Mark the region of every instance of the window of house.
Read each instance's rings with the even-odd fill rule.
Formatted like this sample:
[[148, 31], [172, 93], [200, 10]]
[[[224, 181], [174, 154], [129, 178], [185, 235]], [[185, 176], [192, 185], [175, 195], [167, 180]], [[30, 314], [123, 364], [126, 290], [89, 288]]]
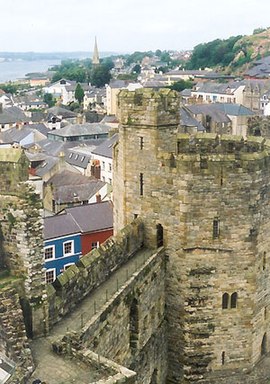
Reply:
[[112, 179], [109, 178], [108, 180], [110, 185], [111, 183], [112, 185]]
[[95, 249], [99, 248], [99, 242], [98, 241], [96, 242], [92, 242], [91, 247], [91, 249]]
[[75, 156], [75, 160], [77, 160], [79, 156], [77, 153]]
[[55, 256], [55, 247], [53, 246], [46, 246], [44, 249], [44, 259], [47, 260], [53, 259]]
[[109, 168], [109, 172], [113, 171], [112, 170], [112, 164], [110, 163], [108, 164]]
[[102, 181], [105, 182], [105, 178], [106, 177], [102, 176]]
[[213, 221], [213, 239], [217, 239], [219, 237], [220, 231], [220, 222], [218, 218], [215, 218]]
[[72, 241], [68, 241], [63, 243], [63, 254], [64, 256], [69, 255], [70, 255], [75, 252], [74, 251], [73, 249], [74, 247], [74, 242]]
[[85, 157], [86, 156], [82, 156], [81, 161], [82, 163], [84, 161]]
[[73, 263], [69, 263], [64, 265], [64, 270], [66, 270], [71, 266], [75, 264]]
[[72, 158], [73, 154], [71, 152], [69, 155], [70, 160]]
[[102, 170], [105, 170], [105, 163], [106, 162], [102, 161]]
[[53, 282], [55, 280], [56, 276], [55, 269], [48, 269], [45, 273], [45, 280], [47, 284], [49, 284]]

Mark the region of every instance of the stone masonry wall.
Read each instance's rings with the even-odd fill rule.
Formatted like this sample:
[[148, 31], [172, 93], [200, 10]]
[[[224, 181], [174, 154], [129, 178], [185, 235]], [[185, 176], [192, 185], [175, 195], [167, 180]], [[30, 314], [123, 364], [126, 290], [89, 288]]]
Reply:
[[23, 316], [19, 300], [19, 297], [15, 289], [11, 287], [7, 287], [0, 290], [0, 338], [2, 346], [1, 351], [4, 356], [6, 356], [16, 364], [16, 368], [13, 378], [18, 384], [25, 377], [29, 376], [34, 369], [34, 365], [25, 329]]
[[[213, 374], [238, 369], [245, 371], [253, 367], [268, 349], [269, 327], [268, 315], [269, 307], [269, 259], [270, 245], [269, 241], [270, 161], [270, 147], [268, 142], [261, 138], [249, 138], [245, 141], [235, 136], [218, 136], [210, 134], [190, 136], [181, 134], [171, 145], [175, 151], [164, 151], [159, 142], [166, 139], [166, 123], [163, 119], [161, 126], [145, 125], [146, 120], [158, 121], [156, 117], [141, 118], [142, 112], [137, 113], [137, 106], [120, 99], [120, 107], [124, 110], [119, 116], [130, 116], [129, 120], [122, 118], [119, 133], [119, 144], [115, 146], [114, 187], [118, 192], [114, 199], [116, 232], [136, 215], [141, 216], [145, 224], [146, 243], [153, 246], [156, 242], [156, 225], [161, 224], [163, 229], [163, 241], [169, 260], [167, 276], [167, 302], [169, 362], [168, 373], [168, 383], [197, 382], [212, 371], [214, 384], [219, 382]], [[141, 98], [146, 113], [159, 115], [161, 111], [154, 108], [149, 112], [149, 89], [146, 96]], [[168, 140], [172, 139], [173, 120], [167, 112], [167, 124]], [[228, 300], [223, 310], [222, 303], [224, 293]], [[142, 139], [145, 145], [140, 147]]]
[[77, 304], [95, 288], [105, 281], [111, 273], [131, 258], [134, 253], [142, 247], [144, 241], [143, 228], [142, 222], [138, 219], [124, 229], [115, 237], [110, 238], [97, 249], [82, 257], [78, 262], [59, 275], [53, 284], [48, 287], [49, 315], [50, 326], [59, 321], [63, 315], [69, 314]]
[[[42, 204], [38, 195], [35, 194], [31, 186], [27, 184], [28, 174], [28, 162], [26, 157], [20, 148], [12, 148], [8, 149], [1, 149], [0, 154], [0, 257], [2, 268], [8, 270], [12, 276], [20, 277], [24, 283], [20, 287], [19, 293], [23, 308], [25, 320], [28, 335], [43, 333], [47, 323], [45, 282], [43, 268], [43, 239]], [[31, 320], [34, 312], [42, 321], [42, 327]]]
[[[167, 346], [166, 335], [166, 328], [164, 320], [165, 310], [165, 261], [164, 254], [162, 250], [150, 257], [142, 268], [134, 273], [121, 289], [114, 295], [78, 333], [69, 333], [59, 342], [54, 343], [54, 349], [63, 351], [63, 341], [66, 350], [78, 350], [89, 349], [95, 353], [131, 369], [137, 373], [136, 383], [147, 384], [155, 382], [153, 376], [158, 384], [165, 383], [167, 370], [166, 357]], [[133, 316], [137, 322], [134, 330]]]

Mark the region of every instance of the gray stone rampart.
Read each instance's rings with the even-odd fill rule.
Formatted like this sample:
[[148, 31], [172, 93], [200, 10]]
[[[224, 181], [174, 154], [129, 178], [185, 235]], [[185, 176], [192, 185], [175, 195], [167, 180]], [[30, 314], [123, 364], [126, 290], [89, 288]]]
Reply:
[[[129, 367], [137, 373], [137, 383], [150, 383], [155, 370], [160, 384], [165, 383], [167, 367], [166, 358], [167, 345], [166, 338], [166, 326], [164, 321], [165, 311], [165, 256], [162, 248], [147, 260], [113, 296], [92, 318], [79, 332], [69, 332], [60, 340], [54, 342], [53, 347], [56, 352], [60, 347], [61, 353], [76, 350], [82, 350], [86, 348], [119, 364]], [[130, 323], [130, 310], [135, 299], [138, 309], [138, 327], [136, 337], [136, 349], [130, 340], [132, 331]]]
[[53, 285], [48, 286], [49, 312], [50, 326], [60, 320], [62, 316], [70, 313], [75, 306], [95, 288], [96, 288], [109, 277], [112, 272], [120, 267], [131, 258], [134, 253], [142, 247], [144, 239], [143, 234], [143, 227], [142, 222], [138, 219], [125, 228], [116, 236], [109, 239], [97, 249], [82, 257], [76, 264], [68, 269], [58, 276]]

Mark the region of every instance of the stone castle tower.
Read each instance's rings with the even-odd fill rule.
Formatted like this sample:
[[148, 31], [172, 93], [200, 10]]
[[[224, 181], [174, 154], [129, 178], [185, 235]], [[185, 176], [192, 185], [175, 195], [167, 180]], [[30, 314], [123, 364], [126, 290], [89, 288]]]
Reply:
[[122, 90], [119, 95], [119, 115], [120, 121], [119, 142], [114, 149], [114, 210], [116, 232], [138, 216], [143, 218], [148, 246], [164, 245], [168, 259], [167, 272], [168, 374], [167, 383], [221, 383], [220, 378], [230, 377], [233, 372], [252, 370], [258, 361], [268, 352], [270, 280], [269, 276], [270, 226], [270, 142], [261, 138], [250, 138], [245, 141], [241, 137], [207, 134], [191, 136], [178, 134], [179, 114], [179, 97], [176, 92], [166, 89], [158, 91], [151, 89], [140, 89], [133, 92]]

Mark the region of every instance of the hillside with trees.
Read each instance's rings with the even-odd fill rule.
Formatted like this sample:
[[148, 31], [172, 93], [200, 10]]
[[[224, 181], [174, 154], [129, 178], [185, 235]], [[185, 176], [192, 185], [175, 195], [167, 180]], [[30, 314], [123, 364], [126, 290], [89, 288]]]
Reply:
[[218, 69], [230, 73], [241, 73], [251, 66], [254, 61], [266, 56], [270, 56], [270, 28], [265, 29], [263, 28], [258, 28], [254, 30], [252, 35], [248, 35], [242, 36], [243, 35], [233, 36], [224, 40], [218, 39], [195, 46], [191, 57], [186, 65], [186, 69], [202, 69], [208, 67]]

